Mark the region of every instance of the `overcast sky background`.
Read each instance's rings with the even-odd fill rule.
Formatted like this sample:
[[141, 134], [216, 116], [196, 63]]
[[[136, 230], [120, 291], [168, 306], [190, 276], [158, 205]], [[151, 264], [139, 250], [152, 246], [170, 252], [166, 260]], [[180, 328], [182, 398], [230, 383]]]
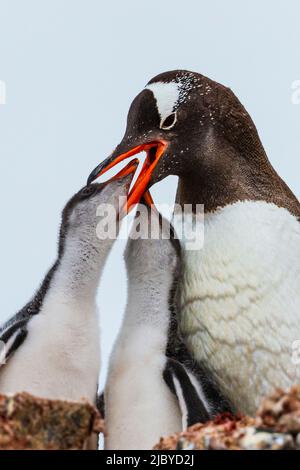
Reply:
[[[292, 83], [300, 78], [300, 3], [296, 0], [282, 2], [271, 0], [244, 2], [237, 0], [184, 0], [120, 1], [72, 0], [0, 0], [0, 79], [6, 82], [7, 91], [6, 104], [0, 106], [0, 178], [1, 212], [0, 253], [0, 320], [12, 315], [28, 301], [54, 259], [61, 210], [70, 196], [85, 184], [88, 174], [116, 145], [122, 137], [128, 108], [132, 100], [152, 76], [167, 70], [182, 68], [200, 72], [232, 88], [253, 117], [271, 162], [295, 193], [300, 198], [300, 105], [292, 104]], [[105, 375], [107, 358], [121, 320], [126, 300], [126, 280], [122, 257], [125, 241], [118, 241], [108, 262], [99, 292], [99, 302], [101, 313], [103, 363], [101, 384]], [[173, 176], [154, 188], [152, 193], [157, 202], [173, 202], [177, 181]]]

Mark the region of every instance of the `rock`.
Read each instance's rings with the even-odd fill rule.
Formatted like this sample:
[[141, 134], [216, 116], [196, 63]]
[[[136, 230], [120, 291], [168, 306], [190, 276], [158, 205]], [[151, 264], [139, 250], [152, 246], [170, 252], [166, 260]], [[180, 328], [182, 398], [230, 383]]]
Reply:
[[300, 385], [292, 387], [287, 393], [280, 389], [276, 390], [276, 392], [266, 399], [262, 401], [262, 403], [257, 412], [258, 424], [267, 427], [273, 427], [280, 432], [289, 432], [293, 434], [300, 432]]
[[238, 443], [241, 449], [250, 450], [295, 450], [296, 446], [294, 442], [293, 437], [289, 434], [278, 433], [274, 433], [267, 431], [260, 430], [254, 427], [247, 427], [241, 435], [242, 436], [238, 439]]
[[215, 419], [204, 424], [199, 423], [189, 428], [184, 432], [175, 434], [169, 437], [162, 438], [154, 448], [161, 450], [189, 449], [202, 450], [259, 450], [263, 449], [276, 450], [281, 450], [300, 449], [300, 386], [294, 386], [288, 392], [278, 389], [270, 396], [263, 400], [257, 412], [255, 417], [239, 416], [234, 416], [227, 414], [219, 416]]
[[235, 417], [228, 414], [224, 414], [211, 421], [204, 424], [199, 423], [191, 427], [186, 431], [178, 434], [175, 434], [167, 438], [161, 438], [160, 442], [155, 447], [155, 449], [165, 450], [184, 449], [193, 448], [191, 449], [206, 450], [219, 450], [230, 449], [232, 450], [241, 448], [239, 444], [240, 431], [247, 427], [255, 424], [255, 418], [239, 417]]
[[0, 450], [23, 449], [35, 449], [39, 450], [46, 449], [59, 450], [84, 449], [95, 434], [103, 431], [103, 423], [97, 410], [91, 405], [85, 402], [70, 402], [66, 401], [42, 399], [25, 393], [20, 393], [13, 396], [0, 395]]

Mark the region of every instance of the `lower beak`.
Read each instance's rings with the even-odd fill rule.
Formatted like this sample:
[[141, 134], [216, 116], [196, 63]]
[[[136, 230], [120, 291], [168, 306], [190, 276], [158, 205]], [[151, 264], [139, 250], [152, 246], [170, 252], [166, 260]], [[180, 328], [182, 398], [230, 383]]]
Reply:
[[138, 158], [134, 158], [136, 159], [131, 160], [125, 167], [109, 180], [110, 181], [114, 181], [125, 177], [131, 175], [131, 180], [130, 178], [131, 182], [133, 178], [139, 164], [139, 162]]
[[[167, 141], [160, 140], [137, 146], [127, 152], [116, 155], [115, 151], [114, 153], [95, 168], [90, 175], [87, 182], [89, 184], [101, 175], [122, 161], [145, 150], [147, 154], [147, 156], [140, 173], [132, 189], [128, 195], [126, 204], [123, 210], [124, 213], [128, 213], [134, 205], [138, 203], [144, 194], [146, 193], [151, 176], [159, 160], [165, 151], [168, 145]], [[115, 178], [120, 177], [120, 173], [126, 170], [126, 166], [121, 172], [114, 177]], [[152, 197], [147, 195], [146, 199]], [[153, 203], [152, 198], [150, 203]]]

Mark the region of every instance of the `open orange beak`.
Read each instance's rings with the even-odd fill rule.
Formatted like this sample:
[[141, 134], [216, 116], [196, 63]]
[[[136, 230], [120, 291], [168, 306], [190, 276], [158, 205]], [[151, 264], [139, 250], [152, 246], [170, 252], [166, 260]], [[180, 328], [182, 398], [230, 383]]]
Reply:
[[132, 175], [132, 179], [133, 177], [139, 164], [139, 162], [138, 158], [134, 158], [134, 159], [130, 161], [127, 165], [109, 180], [107, 181], [113, 181], [118, 179], [123, 178], [129, 175]]
[[[147, 155], [141, 171], [133, 187], [128, 195], [126, 204], [123, 211], [126, 215], [130, 211], [133, 206], [138, 203], [145, 193], [146, 193], [151, 176], [159, 160], [165, 151], [168, 145], [166, 141], [160, 140], [136, 146], [127, 152], [116, 155], [116, 151], [93, 170], [88, 179], [87, 184], [89, 184], [101, 175], [122, 161], [145, 150]], [[149, 192], [144, 198], [148, 205], [152, 205], [153, 202]], [[120, 173], [126, 169], [126, 166], [123, 170], [113, 178], [120, 177]]]

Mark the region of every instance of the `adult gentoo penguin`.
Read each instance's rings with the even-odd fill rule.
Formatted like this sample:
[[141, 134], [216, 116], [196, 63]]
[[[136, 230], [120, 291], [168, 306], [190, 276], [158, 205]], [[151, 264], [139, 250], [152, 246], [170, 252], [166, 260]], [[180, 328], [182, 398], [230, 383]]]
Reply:
[[128, 299], [122, 325], [111, 355], [105, 393], [105, 421], [106, 425], [105, 448], [111, 450], [151, 449], [160, 438], [182, 430], [189, 426], [198, 422], [204, 422], [223, 411], [231, 411], [228, 401], [222, 397], [211, 376], [194, 362], [179, 335], [173, 297], [180, 268], [180, 246], [174, 237], [169, 223], [154, 210], [140, 204], [133, 225], [125, 251], [125, 261], [128, 279]]
[[96, 293], [99, 281], [106, 259], [115, 240], [97, 235], [96, 230], [100, 220], [97, 216], [97, 208], [102, 204], [111, 204], [118, 211], [119, 197], [126, 197], [137, 163], [133, 162], [119, 174], [123, 178], [102, 184], [97, 184], [85, 187], [70, 200], [63, 210], [57, 259], [32, 300], [0, 329], [0, 340], [6, 344], [6, 363], [0, 367], [0, 393], [11, 393], [24, 391], [43, 397], [54, 399], [80, 400], [85, 398], [94, 404], [96, 397], [100, 365], [99, 330], [96, 301]]
[[171, 174], [179, 175], [177, 198], [179, 204], [205, 204], [204, 245], [201, 250], [183, 252], [183, 272], [180, 282], [178, 299], [181, 332], [193, 357], [213, 373], [221, 389], [241, 412], [253, 413], [261, 398], [276, 387], [287, 387], [298, 380], [296, 367], [291, 360], [292, 344], [300, 335], [300, 203], [270, 164], [253, 122], [245, 109], [231, 90], [197, 73], [178, 70], [164, 73], [152, 79], [132, 103], [129, 112], [125, 136], [110, 157], [97, 167], [89, 177], [89, 182], [125, 158], [146, 149], [147, 155], [142, 171], [128, 197], [126, 211], [138, 201], [147, 188]]

